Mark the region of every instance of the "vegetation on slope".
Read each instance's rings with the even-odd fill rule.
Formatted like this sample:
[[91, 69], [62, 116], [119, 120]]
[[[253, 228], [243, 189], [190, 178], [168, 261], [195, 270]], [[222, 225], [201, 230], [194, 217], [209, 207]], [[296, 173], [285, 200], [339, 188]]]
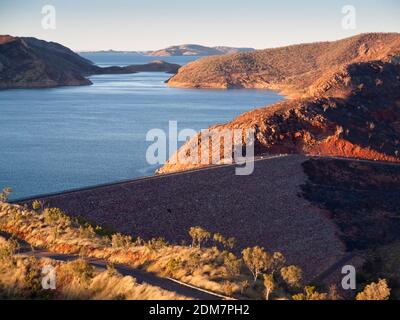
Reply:
[[[47, 249], [52, 252], [75, 254], [83, 258], [87, 257], [104, 259], [112, 263], [122, 264], [155, 273], [165, 277], [171, 277], [200, 288], [236, 298], [269, 299], [305, 299], [309, 300], [337, 298], [332, 288], [328, 294], [318, 292], [315, 287], [303, 286], [301, 269], [296, 266], [287, 265], [285, 258], [280, 252], [270, 253], [259, 247], [244, 249], [240, 259], [229, 251], [234, 245], [234, 239], [218, 234], [213, 235], [200, 227], [194, 227], [188, 230], [193, 240], [192, 246], [174, 245], [168, 244], [162, 239], [155, 239], [145, 242], [138, 237], [135, 241], [129, 236], [118, 234], [107, 234], [101, 227], [88, 224], [83, 225], [76, 220], [68, 217], [61, 210], [54, 208], [44, 208], [42, 203], [35, 201], [32, 209], [0, 202], [0, 230], [26, 241], [34, 247]], [[91, 268], [82, 262], [57, 263], [62, 275], [65, 270], [77, 270], [78, 274], [67, 274], [64, 279], [73, 279], [63, 282], [62, 290], [56, 294], [61, 298], [73, 297], [84, 298], [176, 298], [165, 292], [160, 292], [150, 287], [136, 287], [133, 279], [111, 274], [93, 274]], [[1, 267], [5, 271], [1, 273], [0, 280], [3, 294], [31, 297], [42, 294], [41, 289], [30, 291], [31, 285], [25, 285], [27, 270], [36, 270], [44, 263], [30, 258], [14, 257], [17, 249], [16, 241], [3, 241], [0, 247]], [[90, 275], [86, 284], [82, 287], [82, 274]], [[122, 289], [108, 292], [111, 283]], [[36, 279], [37, 271], [29, 272], [32, 279]], [[3, 202], [7, 197], [7, 191], [1, 195]], [[205, 247], [212, 240], [213, 247]]]
[[298, 97], [309, 93], [308, 89], [320, 78], [332, 73], [344, 66], [356, 63], [377, 60], [388, 60], [392, 57], [400, 54], [400, 36], [394, 32], [386, 34], [365, 34], [333, 42], [325, 42], [295, 45], [279, 48], [269, 49], [218, 57], [205, 58], [191, 63], [181, 68], [177, 74], [168, 81], [171, 86], [184, 87], [213, 88], [265, 88], [282, 90], [286, 94]]
[[[173, 293], [147, 284], [137, 284], [134, 278], [130, 276], [123, 276], [114, 269], [111, 263], [105, 271], [98, 271], [91, 265], [83, 259], [79, 259], [68, 262], [62, 262], [45, 258], [37, 259], [32, 256], [17, 255], [16, 251], [18, 246], [15, 240], [6, 240], [0, 236], [0, 299], [84, 299], [107, 300], [145, 300], [149, 299], [164, 300], [173, 300], [186, 298]], [[45, 290], [42, 285], [43, 276], [42, 271], [45, 266], [51, 266], [56, 277], [56, 288], [53, 290]]]

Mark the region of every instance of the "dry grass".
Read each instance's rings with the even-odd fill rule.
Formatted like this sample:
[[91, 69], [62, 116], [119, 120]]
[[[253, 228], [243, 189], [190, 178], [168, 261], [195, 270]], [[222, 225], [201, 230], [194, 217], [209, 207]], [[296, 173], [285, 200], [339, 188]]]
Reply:
[[[158, 274], [165, 277], [172, 277], [188, 284], [228, 296], [240, 298], [264, 299], [264, 287], [260, 279], [252, 283], [251, 276], [239, 259], [239, 270], [227, 265], [227, 260], [237, 259], [226, 251], [221, 251], [216, 247], [208, 248], [177, 246], [169, 245], [160, 239], [144, 242], [139, 239], [133, 242], [129, 237], [119, 234], [111, 236], [97, 235], [104, 232], [101, 228], [88, 225], [84, 227], [64, 214], [58, 209], [31, 210], [25, 207], [0, 202], [0, 230], [10, 233], [28, 242], [33, 246], [45, 248], [52, 252], [78, 254], [83, 258], [88, 257], [99, 258], [114, 263], [123, 264]], [[43, 299], [154, 299], [159, 300], [186, 299], [178, 294], [145, 284], [138, 285], [133, 277], [120, 275], [112, 266], [105, 271], [99, 271], [83, 259], [65, 262], [16, 255], [16, 241], [0, 239], [0, 298]], [[271, 297], [275, 299], [292, 299], [304, 289], [300, 286], [295, 288], [278, 277], [272, 281], [276, 281], [276, 288]], [[57, 280], [56, 290], [42, 290], [41, 284], [42, 276], [42, 267], [49, 264], [55, 267]], [[328, 295], [321, 293], [318, 298], [327, 299]], [[280, 260], [280, 269], [285, 266], [284, 260]], [[306, 286], [305, 290], [312, 288]], [[303, 299], [309, 299], [304, 295]]]
[[[137, 284], [134, 278], [130, 276], [122, 276], [118, 272], [107, 270], [102, 272], [94, 270], [92, 267], [82, 260], [67, 262], [62, 262], [44, 258], [38, 260], [32, 257], [26, 257], [14, 255], [7, 260], [0, 260], [0, 298], [5, 299], [73, 299], [116, 300], [181, 300], [186, 298], [171, 292], [146, 284]], [[41, 284], [42, 276], [41, 272], [43, 267], [49, 265], [55, 267], [56, 281], [56, 290], [43, 290]], [[5, 240], [0, 238], [0, 247], [8, 243]]]
[[[151, 272], [167, 277], [172, 277], [183, 282], [224, 295], [238, 295], [241, 289], [234, 282], [247, 276], [246, 272], [238, 278], [230, 276], [224, 264], [224, 253], [216, 248], [194, 248], [182, 246], [170, 245], [159, 239], [154, 239], [148, 242], [144, 242], [140, 240], [132, 241], [121, 235], [114, 235], [111, 240], [109, 236], [101, 236], [95, 233], [101, 228], [92, 226], [83, 227], [76, 221], [69, 218], [56, 209], [52, 210], [36, 211], [20, 206], [0, 203], [0, 230], [10, 233], [26, 241], [35, 247], [45, 248], [53, 252], [69, 254], [78, 254], [83, 257], [100, 258], [114, 263], [125, 264], [129, 266]], [[150, 294], [149, 288], [143, 288], [143, 293]], [[175, 267], [171, 269], [171, 261], [176, 261]]]

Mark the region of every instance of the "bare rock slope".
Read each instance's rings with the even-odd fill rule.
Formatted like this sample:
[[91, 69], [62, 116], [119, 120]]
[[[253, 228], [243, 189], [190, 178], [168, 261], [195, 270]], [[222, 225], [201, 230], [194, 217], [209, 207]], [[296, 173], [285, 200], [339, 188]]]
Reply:
[[400, 34], [366, 34], [332, 43], [322, 43], [301, 45], [222, 57], [203, 59], [182, 68], [169, 82], [171, 86], [194, 87], [215, 87], [226, 88], [235, 87], [279, 89], [294, 98], [271, 106], [251, 111], [241, 115], [229, 123], [212, 127], [209, 134], [216, 142], [211, 145], [196, 135], [179, 150], [179, 158], [186, 161], [175, 162], [170, 161], [157, 172], [163, 173], [190, 169], [207, 165], [196, 161], [197, 151], [209, 149], [211, 154], [221, 153], [217, 135], [225, 129], [253, 129], [255, 133], [255, 155], [283, 153], [299, 153], [304, 154], [337, 156], [375, 160], [400, 161]]
[[13, 88], [40, 87], [51, 87], [59, 85], [83, 85], [92, 83], [85, 78], [85, 74], [90, 74], [95, 72], [96, 68], [92, 63], [76, 54], [67, 48], [56, 43], [51, 43], [32, 38], [23, 38], [6, 36], [2, 36], [3, 41], [0, 41], [0, 89]]

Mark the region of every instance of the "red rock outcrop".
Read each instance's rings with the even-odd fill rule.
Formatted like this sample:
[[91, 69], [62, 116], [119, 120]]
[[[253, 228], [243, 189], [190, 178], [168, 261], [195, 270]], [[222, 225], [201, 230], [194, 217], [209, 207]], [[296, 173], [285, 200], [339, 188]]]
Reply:
[[[254, 58], [259, 54], [268, 57], [268, 53], [277, 50], [292, 52], [293, 58], [287, 57], [285, 72], [281, 72], [282, 64], [257, 65], [264, 70], [274, 70], [272, 77], [267, 78], [265, 74], [240, 72], [232, 73], [232, 69], [225, 69], [223, 78], [231, 86], [255, 87], [263, 83], [267, 87], [277, 87], [284, 91], [290, 91], [297, 98], [245, 113], [229, 123], [210, 128], [209, 135], [216, 140], [212, 145], [198, 134], [183, 146], [157, 173], [165, 173], [202, 167], [211, 163], [199, 163], [197, 153], [207, 149], [214, 158], [223, 157], [219, 135], [226, 130], [241, 129], [252, 129], [255, 133], [255, 155], [293, 153], [335, 156], [400, 162], [400, 54], [400, 34], [373, 34], [355, 37], [339, 42], [297, 46], [241, 55], [237, 56], [240, 60]], [[183, 68], [171, 81], [173, 85], [180, 79], [188, 77], [184, 68], [196, 70], [205, 59]], [[192, 83], [204, 88], [222, 75], [222, 71], [218, 73], [212, 73], [205, 80], [204, 85], [198, 85], [202, 70]], [[226, 57], [228, 61], [217, 63], [220, 68], [227, 64], [232, 66], [232, 57]], [[296, 70], [292, 70], [293, 63], [300, 63], [301, 59], [306, 59]], [[325, 51], [330, 49], [336, 50], [336, 54]], [[301, 49], [302, 54], [295, 54], [297, 49]], [[241, 66], [247, 66], [243, 61], [239, 61]], [[185, 159], [176, 163], [175, 159]], [[267, 58], [272, 61], [277, 58]], [[243, 82], [246, 77], [249, 81]]]

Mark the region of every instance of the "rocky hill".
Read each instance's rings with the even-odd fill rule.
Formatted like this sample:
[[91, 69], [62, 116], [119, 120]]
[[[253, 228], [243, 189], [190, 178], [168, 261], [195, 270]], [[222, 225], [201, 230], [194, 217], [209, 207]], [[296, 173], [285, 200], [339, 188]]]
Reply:
[[220, 55], [231, 54], [240, 52], [255, 51], [251, 48], [239, 48], [219, 46], [215, 47], [210, 47], [198, 45], [190, 44], [181, 45], [173, 46], [163, 49], [155, 51], [148, 54], [151, 56], [207, 56]]
[[120, 73], [133, 73], [143, 71], [163, 71], [172, 73], [176, 73], [180, 66], [159, 61], [157, 61], [144, 65], [134, 65], [126, 67], [115, 67], [101, 68], [95, 65], [90, 61], [78, 55], [66, 47], [54, 42], [48, 42], [34, 38], [17, 37], [7, 36], [0, 36], [0, 89], [21, 88], [33, 88], [80, 85], [87, 85], [92, 83], [85, 77], [95, 74]]
[[42, 41], [34, 38], [21, 38], [6, 36], [2, 36], [3, 41], [0, 44], [0, 88], [4, 89], [9, 88], [44, 87], [51, 87], [61, 85], [83, 85], [92, 83], [84, 76], [95, 72], [97, 68], [89, 61], [76, 54], [67, 48], [56, 43]]
[[[209, 134], [212, 139], [219, 139], [220, 132], [225, 129], [253, 129], [256, 135], [255, 146], [256, 155], [283, 153], [294, 153], [336, 156], [391, 161], [400, 161], [400, 34], [364, 34], [352, 38], [330, 43], [309, 44], [199, 60], [184, 67], [170, 81], [170, 85], [185, 87], [207, 87], [228, 88], [235, 87], [258, 88], [274, 88], [291, 95], [293, 99], [270, 106], [245, 113], [228, 124], [213, 127]], [[197, 163], [194, 150], [210, 150], [210, 154], [223, 159], [218, 143], [210, 145], [197, 134], [179, 150], [179, 159], [186, 159], [180, 163], [168, 162], [158, 173], [163, 173], [195, 168], [206, 165]]]
[[242, 53], [226, 56], [205, 58], [191, 63], [183, 67], [178, 74], [169, 81], [170, 86], [180, 87], [203, 88], [261, 88], [276, 89], [297, 97], [309, 94], [309, 87], [322, 77], [335, 73], [342, 66], [359, 62], [386, 59], [390, 56], [400, 55], [400, 34], [393, 33], [391, 34], [364, 34], [350, 38], [333, 42], [325, 42], [309, 44], [304, 44], [272, 49], [260, 50], [254, 52]]

